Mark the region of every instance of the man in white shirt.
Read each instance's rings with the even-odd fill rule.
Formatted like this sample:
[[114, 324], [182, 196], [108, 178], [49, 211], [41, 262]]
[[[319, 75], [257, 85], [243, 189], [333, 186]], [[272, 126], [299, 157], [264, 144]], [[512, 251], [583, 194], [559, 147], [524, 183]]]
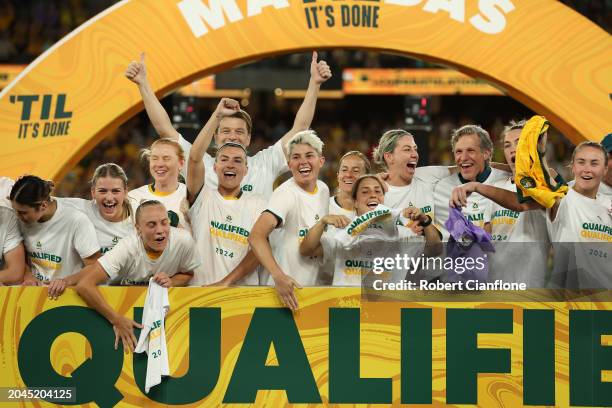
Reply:
[[[504, 178], [507, 174], [490, 166], [490, 162], [493, 152], [493, 144], [487, 131], [476, 125], [466, 125], [453, 131], [451, 142], [456, 165], [459, 169], [459, 173], [450, 175], [440, 180], [436, 185], [434, 191], [435, 207], [434, 211], [436, 223], [442, 232], [444, 242], [448, 239], [449, 234], [444, 225], [449, 215], [449, 204], [453, 189], [471, 181], [477, 181], [484, 184], [492, 184]], [[489, 200], [479, 194], [471, 194], [468, 198], [467, 205], [461, 210], [473, 224], [485, 229], [490, 232]]]
[[[545, 286], [548, 254], [550, 247], [550, 241], [548, 236], [545, 213], [542, 209], [537, 209], [521, 212], [509, 209], [493, 201], [490, 197], [483, 193], [482, 195], [490, 199], [489, 206], [489, 212], [491, 216], [491, 233], [497, 251], [489, 255], [491, 263], [489, 271], [489, 281], [500, 279], [506, 282], [524, 283], [531, 288], [541, 288]], [[504, 144], [504, 156], [513, 173], [491, 185], [515, 193], [517, 188], [514, 182], [516, 150], [521, 132], [526, 121], [511, 122], [502, 133]], [[452, 197], [452, 201], [464, 190], [471, 187], [469, 183], [455, 188]], [[528, 267], [517, 268], [514, 262], [520, 258]]]
[[[286, 171], [286, 145], [288, 141], [295, 133], [309, 128], [312, 121], [321, 84], [331, 77], [331, 70], [325, 61], [317, 61], [317, 53], [313, 51], [313, 56], [310, 67], [310, 80], [303, 103], [297, 113], [292, 129], [272, 146], [259, 152], [248, 158], [249, 171], [242, 184], [242, 190], [247, 194], [252, 192], [260, 194], [264, 197], [270, 197], [275, 179]], [[227, 98], [223, 98], [198, 137], [203, 137], [207, 148], [214, 136], [216, 145], [220, 146], [227, 142], [241, 143], [247, 149], [250, 143], [252, 125], [250, 116], [246, 112], [241, 110], [238, 102]], [[178, 141], [188, 156], [192, 145], [182, 137], [174, 128], [167, 114], [157, 99], [147, 79], [143, 52], [140, 62], [132, 62], [126, 72], [126, 77], [137, 84], [141, 93], [148, 116], [157, 132], [163, 138], [170, 138]], [[213, 170], [214, 158], [205, 153], [204, 160], [206, 171], [206, 185], [216, 189], [218, 182], [216, 174]]]
[[203, 265], [197, 269], [191, 285], [257, 285], [259, 281], [258, 274], [254, 272], [259, 264], [247, 241], [251, 229], [258, 217], [265, 208], [266, 200], [258, 194], [244, 194], [240, 185], [247, 172], [247, 154], [245, 148], [237, 143], [229, 142], [222, 145], [217, 151], [213, 168], [219, 181], [218, 188], [213, 188], [205, 184], [205, 167], [202, 158], [207, 148], [201, 134], [195, 141], [189, 157], [190, 164], [187, 176], [188, 200], [191, 206], [189, 212], [195, 239], [202, 258], [207, 260], [207, 265]]
[[[317, 178], [325, 160], [322, 154], [323, 143], [312, 129], [297, 133], [288, 143], [288, 164], [293, 177], [276, 189], [271, 196], [267, 209], [260, 216], [251, 231], [249, 242], [257, 258], [270, 274], [278, 293], [285, 305], [294, 310], [298, 307], [294, 287], [302, 285], [314, 285], [317, 281], [320, 263], [315, 257], [308, 258], [299, 256], [299, 246], [310, 228], [329, 212], [329, 188]], [[273, 251], [268, 239], [271, 233], [279, 228], [278, 245]]]
[[49, 296], [56, 299], [66, 287], [76, 285], [76, 290], [89, 306], [95, 309], [112, 323], [115, 334], [115, 350], [120, 338], [123, 345], [133, 351], [137, 342], [133, 332], [133, 327], [143, 328], [141, 325], [113, 310], [102, 296], [97, 286], [109, 280], [113, 283], [123, 285], [147, 285], [151, 277], [160, 285], [165, 287], [186, 286], [193, 276], [193, 272], [201, 263], [193, 240], [187, 231], [170, 227], [166, 208], [158, 201], [146, 201], [140, 205], [136, 212], [136, 233], [122, 239], [115, 247], [100, 258], [93, 264], [86, 267], [77, 273], [57, 281], [52, 281], [49, 287]]

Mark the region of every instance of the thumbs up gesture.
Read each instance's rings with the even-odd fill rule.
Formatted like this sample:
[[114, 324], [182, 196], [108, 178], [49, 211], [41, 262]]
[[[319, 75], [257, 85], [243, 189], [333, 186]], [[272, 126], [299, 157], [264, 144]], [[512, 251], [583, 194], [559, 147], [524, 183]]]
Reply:
[[312, 59], [310, 68], [310, 72], [311, 78], [315, 83], [319, 85], [323, 83], [329, 79], [332, 75], [331, 70], [327, 63], [324, 60], [318, 61], [318, 54], [315, 50], [312, 55]]
[[143, 51], [140, 56], [140, 61], [133, 61], [129, 64], [125, 74], [126, 77], [133, 82], [139, 85], [146, 81], [146, 71], [145, 58], [145, 54]]

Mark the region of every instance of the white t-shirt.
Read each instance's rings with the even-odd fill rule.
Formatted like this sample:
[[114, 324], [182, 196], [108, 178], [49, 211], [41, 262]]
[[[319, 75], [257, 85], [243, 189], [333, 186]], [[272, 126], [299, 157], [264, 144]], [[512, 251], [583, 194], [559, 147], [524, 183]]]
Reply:
[[[519, 212], [507, 209], [498, 204], [493, 201], [488, 201], [491, 221], [492, 235], [492, 241], [508, 241], [521, 213]], [[512, 181], [511, 177], [507, 177], [492, 184], [493, 186], [510, 191], [516, 192], [516, 186]]]
[[109, 277], [110, 284], [126, 286], [131, 285], [148, 285], [150, 278], [158, 272], [165, 272], [169, 277], [179, 272], [187, 272], [194, 271], [201, 263], [195, 243], [188, 231], [170, 226], [169, 240], [167, 246], [158, 259], [150, 259], [141, 240], [136, 231], [121, 240], [113, 249], [97, 260]]
[[350, 219], [354, 217], [355, 216], [355, 212], [353, 210], [349, 210], [345, 209], [338, 204], [334, 196], [331, 196], [329, 202], [329, 213], [327, 214], [334, 215], [344, 215], [348, 217]]
[[[384, 240], [373, 240], [361, 241], [347, 249], [342, 244], [337, 238], [339, 230], [332, 226], [328, 226], [321, 238], [321, 244], [323, 251], [323, 263], [331, 262], [334, 266], [332, 286], [360, 286], [364, 278], [368, 277], [368, 281], [372, 279], [380, 279], [386, 282], [397, 282], [403, 279], [412, 280], [418, 275], [410, 275], [407, 270], [402, 269], [386, 270], [377, 275], [373, 273], [376, 258], [394, 258], [398, 254], [406, 254], [410, 257], [417, 257], [423, 253], [425, 242], [423, 236], [418, 236], [407, 228], [399, 227], [397, 231], [398, 235], [394, 241]], [[373, 229], [378, 228], [375, 222], [367, 227]]]
[[0, 177], [0, 206], [5, 206], [10, 208], [12, 207], [9, 199], [8, 198], [10, 194], [13, 184], [14, 186], [14, 181], [7, 177]]
[[191, 233], [191, 225], [188, 214], [187, 190], [185, 184], [179, 183], [176, 191], [169, 194], [154, 192], [151, 187], [151, 185], [145, 185], [131, 191], [127, 194], [133, 203], [135, 212], [141, 202], [149, 200], [156, 200], [162, 203], [166, 208], [169, 214], [170, 222], [176, 216], [178, 216], [178, 223], [177, 227], [185, 229]]
[[448, 167], [444, 166], [425, 166], [416, 168], [414, 176], [410, 184], [406, 186], [393, 186], [387, 183], [388, 190], [385, 194], [384, 202], [386, 206], [391, 208], [404, 209], [410, 207], [417, 207], [425, 214], [434, 219], [434, 185], [441, 179], [450, 175]]
[[[302, 257], [299, 252], [299, 245], [311, 227], [324, 216], [328, 214], [329, 204], [329, 190], [326, 184], [318, 179], [315, 193], [308, 193], [298, 186], [293, 177], [282, 184], [273, 192], [266, 209], [280, 219], [278, 227], [279, 231], [273, 253], [277, 262], [284, 273], [296, 279], [298, 283], [304, 286], [314, 286], [318, 281], [319, 260], [314, 257]], [[270, 275], [266, 281], [270, 286], [273, 282]]]
[[[326, 258], [323, 264], [320, 268], [320, 273], [319, 275], [320, 279], [317, 283], [317, 285], [322, 286], [329, 286], [332, 282], [335, 267], [333, 259]], [[338, 205], [334, 196], [331, 196], [329, 203], [329, 215], [344, 215], [350, 219], [351, 219], [355, 216], [355, 212], [347, 210]]]
[[77, 272], [84, 266], [82, 259], [90, 257], [100, 250], [95, 229], [92, 223], [84, 213], [66, 205], [63, 198], [53, 198], [57, 203], [57, 208], [52, 218], [42, 223], [20, 224], [29, 263], [34, 277], [43, 282], [47, 283], [53, 279], [62, 278]]
[[96, 231], [98, 241], [101, 247], [101, 255], [112, 249], [118, 242], [122, 238], [127, 236], [135, 230], [133, 217], [135, 209], [132, 205], [132, 215], [124, 220], [116, 222], [111, 222], [104, 219], [100, 213], [98, 206], [95, 200], [87, 200], [79, 198], [62, 198], [67, 207], [73, 207], [86, 214], [93, 224]]
[[[605, 198], [612, 200], [612, 186], [607, 185], [603, 180], [600, 184], [597, 195], [602, 197]], [[568, 187], [573, 187], [575, 184], [575, 180], [572, 180], [568, 182]]]
[[598, 191], [598, 195], [600, 195], [605, 198], [612, 200], [612, 186], [610, 186], [603, 182], [601, 182]]
[[[248, 171], [241, 183], [241, 189], [246, 193], [255, 193], [260, 195], [265, 198], [271, 196], [273, 189], [273, 185], [276, 178], [288, 170], [286, 158], [282, 146], [281, 139], [273, 145], [256, 153], [254, 156], [247, 156]], [[206, 153], [203, 159], [205, 166], [205, 185], [214, 189], [218, 189], [218, 178], [213, 169], [215, 158]], [[183, 149], [186, 157], [188, 157], [192, 145], [180, 135], [179, 143]], [[184, 174], [188, 174], [186, 165], [184, 169]]]
[[450, 175], [449, 167], [445, 166], [422, 166], [415, 169], [414, 177], [415, 177], [429, 184], [434, 185], [440, 180]]
[[[261, 213], [266, 207], [266, 201], [259, 194], [243, 194], [237, 199], [226, 199], [215, 189], [205, 186], [196, 199], [190, 210], [195, 240], [202, 259], [206, 261], [206, 265], [201, 265], [196, 271], [191, 285], [198, 285], [211, 284], [219, 281], [231, 273], [240, 262], [244, 259], [250, 248], [247, 240], [252, 227]], [[258, 271], [256, 270], [235, 284], [240, 285], [258, 285], [259, 281]]]
[[414, 176], [410, 185], [404, 186], [396, 186], [388, 185], [388, 190], [385, 194], [384, 199], [384, 204], [390, 208], [403, 209], [410, 207], [420, 208], [421, 212], [429, 216], [434, 220], [434, 200], [433, 185], [427, 183]]
[[[551, 222], [551, 233], [553, 242], [564, 243], [560, 248], [570, 251], [568, 273], [566, 284], [570, 287], [587, 288], [612, 288], [612, 275], [610, 265], [612, 258], [612, 214], [606, 205], [606, 201], [599, 198], [593, 199], [584, 196], [570, 188], [566, 196], [560, 201], [555, 220]], [[555, 257], [560, 256], [567, 259], [566, 254], [556, 254]]]
[[[490, 208], [492, 232], [492, 236], [495, 246], [495, 252], [489, 254], [489, 281], [502, 280], [509, 283], [525, 283], [530, 288], [542, 288], [546, 286], [546, 276], [548, 256], [550, 245], [547, 228], [545, 211], [537, 209], [521, 212], [509, 210], [490, 200]], [[494, 183], [494, 186], [516, 192], [516, 186], [510, 177]], [[521, 264], [516, 264], [519, 259]]]
[[0, 271], [4, 266], [4, 255], [16, 248], [23, 240], [19, 230], [17, 218], [13, 210], [0, 206]]
[[[453, 174], [440, 180], [436, 185], [434, 191], [434, 195], [435, 207], [434, 211], [436, 223], [442, 233], [444, 242], [448, 240], [449, 234], [444, 225], [448, 219], [449, 213], [449, 204], [452, 192], [454, 188], [463, 184], [458, 174]], [[483, 196], [477, 193], [473, 193], [468, 196], [467, 202], [467, 206], [461, 209], [462, 213], [475, 225], [482, 228], [488, 222], [490, 222], [489, 204], [490, 200]], [[484, 180], [483, 184], [492, 185], [497, 182], [506, 178], [508, 173], [491, 168], [491, 172], [488, 177]]]

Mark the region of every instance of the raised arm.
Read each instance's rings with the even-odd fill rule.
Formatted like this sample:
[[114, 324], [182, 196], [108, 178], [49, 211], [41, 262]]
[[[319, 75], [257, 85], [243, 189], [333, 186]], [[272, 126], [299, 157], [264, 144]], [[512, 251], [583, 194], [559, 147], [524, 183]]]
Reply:
[[303, 101], [296, 115], [293, 126], [281, 139], [281, 142], [286, 155], [287, 153], [286, 144], [295, 133], [309, 128], [312, 122], [321, 85], [332, 76], [331, 70], [325, 61], [317, 61], [318, 55], [316, 51], [313, 51], [310, 69], [310, 81]]
[[145, 109], [150, 120], [153, 126], [160, 137], [178, 140], [180, 135], [172, 125], [172, 123], [167, 113], [159, 101], [152, 88], [146, 76], [145, 54], [143, 51], [140, 56], [140, 61], [132, 61], [127, 68], [125, 75], [128, 79], [137, 84], [144, 103]]
[[186, 182], [188, 203], [192, 205], [205, 182], [205, 168], [203, 158], [210, 144], [221, 119], [225, 116], [231, 115], [239, 110], [240, 106], [238, 102], [232, 99], [226, 98], [222, 98], [217, 107], [197, 136], [189, 152], [187, 178]]
[[298, 283], [292, 278], [284, 273], [274, 258], [271, 246], [269, 242], [269, 236], [276, 227], [279, 222], [274, 215], [267, 210], [261, 214], [253, 227], [249, 236], [248, 240], [253, 252], [259, 261], [270, 273], [275, 283], [275, 287], [280, 297], [284, 304], [293, 310], [297, 310], [298, 306], [297, 299], [294, 292], [294, 287], [300, 287]]
[[115, 350], [117, 349], [120, 338], [125, 350], [133, 351], [137, 343], [133, 330], [134, 327], [143, 328], [141, 325], [121, 315], [111, 308], [105, 300], [99, 290], [97, 285], [103, 282], [109, 277], [98, 261], [95, 264], [86, 266], [76, 286], [76, 291], [88, 305], [96, 310], [112, 324], [115, 335]]

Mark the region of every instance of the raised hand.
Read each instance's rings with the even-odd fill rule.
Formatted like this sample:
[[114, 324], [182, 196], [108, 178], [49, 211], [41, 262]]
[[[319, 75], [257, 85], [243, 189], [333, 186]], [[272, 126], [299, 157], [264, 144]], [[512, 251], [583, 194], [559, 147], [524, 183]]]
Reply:
[[222, 117], [230, 116], [240, 110], [240, 106], [239, 102], [233, 99], [227, 98], [222, 98], [219, 103], [216, 109], [216, 114], [219, 119], [224, 118]]
[[323, 60], [317, 61], [318, 57], [318, 53], [315, 51], [313, 51], [311, 64], [310, 68], [310, 72], [311, 78], [316, 83], [320, 85], [329, 79], [332, 75], [331, 70], [327, 63]]
[[139, 85], [145, 81], [146, 81], [146, 71], [145, 58], [145, 54], [143, 51], [140, 55], [140, 61], [133, 61], [129, 64], [125, 74], [126, 77], [133, 82]]

